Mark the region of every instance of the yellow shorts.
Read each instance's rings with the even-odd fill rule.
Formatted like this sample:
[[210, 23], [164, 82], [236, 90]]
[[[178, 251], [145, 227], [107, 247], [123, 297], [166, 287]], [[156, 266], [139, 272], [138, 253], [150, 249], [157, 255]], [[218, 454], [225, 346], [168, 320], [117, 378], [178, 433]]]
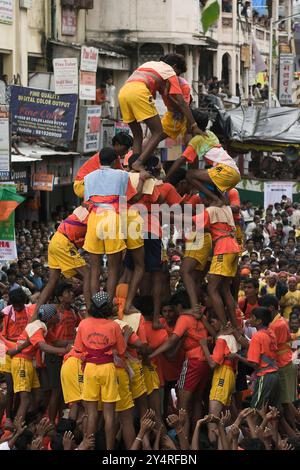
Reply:
[[82, 364], [81, 360], [75, 357], [69, 357], [63, 364], [61, 370], [61, 381], [63, 394], [65, 404], [70, 403], [82, 400], [83, 384], [83, 377]]
[[118, 96], [121, 111], [123, 120], [126, 123], [130, 123], [134, 121], [141, 122], [158, 115], [154, 99], [152, 95], [144, 82], [127, 82], [121, 89]]
[[[128, 249], [133, 250], [144, 246], [143, 233], [143, 220], [138, 211], [129, 208], [127, 212], [127, 234], [126, 244]], [[121, 216], [126, 212], [124, 211]]]
[[138, 398], [144, 394], [147, 393], [147, 388], [146, 388], [144, 372], [141, 362], [137, 362], [129, 360], [127, 360], [127, 363], [133, 371], [134, 375], [130, 380], [130, 388], [132, 395], [133, 400], [137, 399]]
[[235, 374], [231, 367], [225, 365], [217, 367], [214, 371], [211, 389], [209, 399], [210, 401], [215, 400], [221, 402], [225, 406], [230, 406], [231, 402], [231, 397], [235, 390], [235, 383], [236, 379]]
[[[117, 367], [116, 370], [119, 390], [120, 399], [121, 400], [117, 401], [115, 411], [120, 412], [125, 411], [134, 407], [134, 404], [130, 388], [129, 376], [126, 370], [122, 368]], [[103, 411], [103, 406], [102, 401], [98, 403], [98, 411]]]
[[213, 274], [222, 276], [227, 277], [235, 277], [237, 270], [238, 266], [239, 254], [235, 253], [233, 254], [223, 254], [213, 256], [209, 272], [209, 274]]
[[[195, 269], [202, 271], [204, 270], [208, 262], [212, 249], [212, 241], [210, 233], [204, 233], [204, 237], [196, 237], [196, 233], [193, 241], [187, 241], [185, 247], [184, 258], [188, 257], [196, 260], [198, 263]], [[197, 236], [200, 236], [199, 232]]]
[[74, 193], [80, 198], [84, 198], [84, 181], [83, 179], [81, 180], [75, 180], [73, 186]]
[[241, 256], [244, 250], [243, 246], [244, 244], [244, 238], [242, 230], [240, 225], [236, 225], [236, 238], [238, 243], [240, 247], [239, 257], [240, 256]]
[[120, 398], [118, 389], [118, 385], [116, 369], [114, 363], [102, 364], [87, 363], [84, 370], [84, 379], [82, 399], [85, 401], [101, 401], [107, 403], [117, 402]]
[[59, 232], [56, 232], [50, 241], [48, 248], [48, 262], [49, 268], [54, 269], [61, 270], [62, 274], [67, 278], [73, 277], [76, 273], [76, 269], [80, 268], [86, 265], [86, 263], [79, 253], [77, 249], [64, 235]]
[[152, 366], [149, 366], [143, 365], [144, 376], [145, 378], [145, 382], [147, 390], [147, 395], [150, 395], [154, 390], [158, 390], [160, 387], [160, 382], [159, 377], [157, 373], [157, 369], [155, 365], [153, 363]]
[[176, 118], [174, 118], [174, 113], [170, 111], [167, 111], [162, 118], [161, 122], [162, 122], [163, 129], [164, 133], [168, 135], [171, 139], [176, 140], [179, 135], [185, 135], [187, 131], [187, 122], [185, 118], [181, 120], [176, 120]]
[[208, 174], [215, 185], [221, 192], [227, 191], [233, 188], [241, 181], [241, 177], [239, 173], [228, 165], [220, 164], [214, 167], [207, 170]]
[[5, 373], [11, 373], [11, 362], [12, 358], [8, 355], [6, 353], [5, 358], [5, 362], [3, 363], [0, 362], [0, 372]]
[[94, 211], [91, 211], [88, 221], [87, 231], [85, 239], [84, 248], [87, 252], [95, 254], [112, 254], [120, 252], [126, 249], [125, 237], [122, 231], [120, 215], [112, 210], [105, 210], [98, 213]]
[[34, 388], [39, 388], [40, 384], [36, 370], [33, 365], [32, 361], [23, 358], [13, 357], [11, 363], [11, 370], [13, 381], [14, 393], [23, 392], [30, 392]]

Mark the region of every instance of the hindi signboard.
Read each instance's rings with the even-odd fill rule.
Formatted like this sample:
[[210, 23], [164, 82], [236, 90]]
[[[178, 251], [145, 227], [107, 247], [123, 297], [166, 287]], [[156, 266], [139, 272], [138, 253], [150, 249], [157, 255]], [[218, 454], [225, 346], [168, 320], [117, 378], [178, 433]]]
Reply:
[[53, 63], [55, 86], [55, 93], [59, 95], [66, 94], [78, 94], [78, 63], [77, 58], [60, 58], [58, 59], [53, 59]]
[[72, 141], [74, 129], [77, 106], [77, 101], [78, 95], [73, 94], [65, 95], [57, 95], [51, 91], [18, 86], [11, 86], [11, 100], [12, 132], [21, 135], [25, 135], [35, 137], [50, 138], [63, 141]]
[[293, 54], [280, 54], [280, 63], [279, 86], [279, 101], [281, 105], [287, 105], [292, 104], [292, 87], [293, 83], [294, 63], [294, 58]]
[[82, 46], [81, 51], [81, 59], [80, 70], [90, 72], [97, 72], [98, 60], [98, 49], [93, 47]]

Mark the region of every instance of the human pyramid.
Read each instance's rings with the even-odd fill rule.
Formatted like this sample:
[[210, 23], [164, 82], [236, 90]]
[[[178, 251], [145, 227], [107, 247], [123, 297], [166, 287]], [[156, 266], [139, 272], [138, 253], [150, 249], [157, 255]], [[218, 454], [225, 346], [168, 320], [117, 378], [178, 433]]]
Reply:
[[[175, 428], [181, 449], [199, 448], [199, 426], [206, 424], [210, 445], [227, 445], [221, 435], [220, 424], [241, 415], [241, 391], [248, 388], [246, 376], [256, 371], [256, 378], [250, 407], [241, 420], [246, 418], [259, 425], [259, 417], [254, 411], [266, 405], [277, 407], [288, 403], [282, 418], [291, 429], [299, 413], [292, 404], [297, 390], [286, 386], [297, 376], [291, 362], [288, 326], [278, 313], [278, 305], [268, 294], [262, 304], [251, 312], [250, 323], [257, 331], [250, 341], [245, 334], [243, 312], [236, 306], [239, 283], [238, 261], [243, 249], [239, 194], [235, 187], [241, 179], [236, 163], [221, 145], [215, 134], [207, 129], [208, 115], [190, 108], [190, 85], [180, 76], [187, 71], [184, 57], [170, 53], [157, 61], [148, 62], [137, 68], [120, 90], [119, 102], [124, 122], [130, 126], [133, 137], [121, 132], [114, 137], [112, 147], [102, 149], [81, 167], [74, 181], [74, 191], [83, 202], [58, 227], [48, 247], [49, 280], [35, 305], [27, 307], [18, 289], [10, 293], [10, 306], [3, 310], [1, 339], [6, 345], [6, 357], [0, 368], [7, 382], [6, 420], [25, 420], [28, 412], [38, 408], [41, 383], [36, 370], [45, 369], [56, 393], [51, 395], [47, 413], [51, 425], [56, 425], [59, 414], [59, 384], [62, 388], [64, 408], [69, 408], [69, 419], [75, 421], [87, 415], [84, 433], [92, 448], [99, 427], [104, 426], [107, 450], [116, 448], [116, 436], [120, 434], [126, 449], [149, 448], [174, 445], [166, 433], [170, 427]], [[169, 224], [181, 229], [186, 241], [181, 273], [185, 288], [166, 300], [164, 292], [162, 221], [168, 207], [171, 213]], [[175, 139], [180, 135], [189, 143], [163, 178], [161, 162], [154, 153], [159, 143], [167, 137]], [[87, 318], [78, 319], [72, 312], [68, 300], [68, 285], [60, 282], [61, 276], [67, 278], [78, 276], [83, 280], [83, 292], [88, 311]], [[102, 255], [107, 255], [108, 275], [105, 291], [99, 291]], [[168, 110], [160, 120], [154, 100], [159, 92]], [[168, 415], [176, 389], [178, 416]], [[149, 130], [152, 137], [143, 141], [142, 121]], [[50, 303], [55, 295], [67, 309]], [[197, 162], [202, 163], [203, 169], [184, 169]], [[142, 422], [138, 435], [134, 426], [137, 416]], [[184, 214], [188, 207], [190, 216], [187, 231]], [[19, 397], [17, 409], [13, 416], [14, 395]], [[289, 356], [281, 372], [283, 355]], [[243, 386], [236, 389], [237, 377]], [[230, 406], [231, 414], [223, 414]]]

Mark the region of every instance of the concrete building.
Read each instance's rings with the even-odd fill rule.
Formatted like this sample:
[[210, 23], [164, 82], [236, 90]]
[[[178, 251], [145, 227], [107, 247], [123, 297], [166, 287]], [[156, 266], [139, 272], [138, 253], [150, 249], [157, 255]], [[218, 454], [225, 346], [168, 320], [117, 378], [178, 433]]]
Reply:
[[36, 66], [40, 68], [44, 68], [45, 35], [47, 11], [47, 2], [36, 0], [0, 0], [0, 75], [7, 75], [9, 83], [16, 81], [26, 86], [28, 82], [28, 70], [35, 70]]

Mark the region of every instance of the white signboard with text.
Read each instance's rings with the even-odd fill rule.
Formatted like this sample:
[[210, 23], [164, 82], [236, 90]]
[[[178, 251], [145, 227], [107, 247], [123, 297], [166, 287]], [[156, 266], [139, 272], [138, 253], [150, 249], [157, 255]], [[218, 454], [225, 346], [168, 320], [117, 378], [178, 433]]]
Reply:
[[55, 86], [55, 94], [61, 95], [66, 94], [78, 94], [78, 63], [77, 58], [63, 58], [59, 59], [53, 59], [54, 76]]
[[266, 209], [269, 205], [273, 205], [276, 203], [280, 203], [282, 196], [286, 196], [292, 200], [293, 198], [293, 182], [288, 182], [286, 181], [280, 182], [264, 182], [264, 206]]
[[97, 72], [98, 60], [98, 49], [93, 47], [82, 46], [81, 51], [81, 57], [80, 70], [90, 72]]

